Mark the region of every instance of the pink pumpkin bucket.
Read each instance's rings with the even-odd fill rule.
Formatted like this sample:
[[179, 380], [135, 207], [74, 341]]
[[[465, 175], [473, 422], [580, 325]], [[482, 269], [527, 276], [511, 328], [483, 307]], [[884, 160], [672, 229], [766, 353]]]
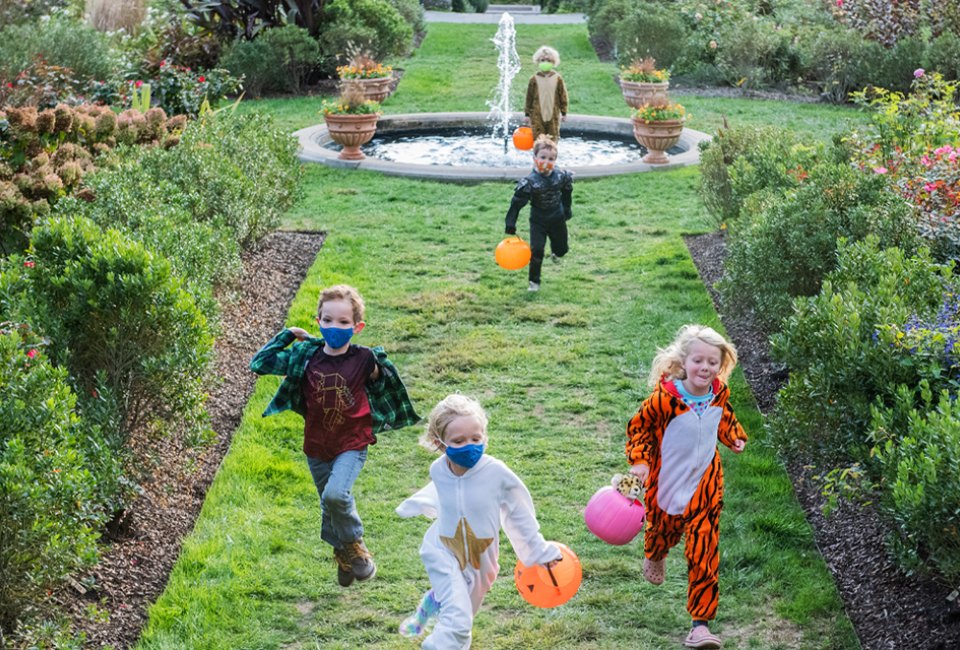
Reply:
[[645, 519], [645, 508], [639, 501], [629, 499], [611, 486], [601, 487], [591, 498], [584, 511], [584, 519], [588, 529], [600, 539], [612, 545], [624, 545], [632, 541], [642, 529]]

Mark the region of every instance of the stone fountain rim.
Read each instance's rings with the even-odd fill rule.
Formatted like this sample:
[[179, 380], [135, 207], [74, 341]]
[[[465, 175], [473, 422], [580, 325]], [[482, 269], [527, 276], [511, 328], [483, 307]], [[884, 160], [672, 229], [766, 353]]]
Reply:
[[[319, 124], [294, 132], [300, 146], [298, 157], [303, 162], [318, 162], [332, 167], [361, 169], [380, 172], [385, 174], [431, 180], [463, 183], [493, 181], [515, 181], [529, 172], [530, 166], [508, 167], [422, 165], [392, 162], [370, 157], [355, 162], [338, 159], [338, 151], [322, 146], [331, 141], [325, 124]], [[712, 139], [708, 134], [684, 127], [679, 146], [686, 148], [681, 154], [672, 155], [669, 164], [651, 165], [639, 161], [625, 164], [563, 167], [575, 173], [577, 179], [591, 179], [617, 175], [674, 169], [699, 163], [699, 142]], [[377, 133], [415, 130], [419, 128], [489, 125], [489, 114], [480, 112], [443, 112], [382, 115], [377, 124]], [[564, 129], [591, 131], [621, 136], [632, 135], [633, 125], [631, 119], [579, 114], [569, 114], [561, 130], [561, 137]], [[510, 124], [520, 124], [523, 116], [519, 113], [511, 113]]]

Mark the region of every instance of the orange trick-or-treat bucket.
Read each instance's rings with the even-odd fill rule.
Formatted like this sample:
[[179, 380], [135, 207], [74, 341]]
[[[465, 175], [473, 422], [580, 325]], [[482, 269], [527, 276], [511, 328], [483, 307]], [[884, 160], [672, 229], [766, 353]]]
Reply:
[[526, 266], [529, 262], [531, 258], [531, 250], [528, 244], [517, 236], [511, 236], [506, 238], [498, 244], [495, 250], [495, 259], [497, 264], [503, 268], [509, 270], [517, 270]]
[[515, 583], [520, 594], [531, 605], [542, 608], [552, 608], [566, 603], [577, 593], [582, 579], [582, 569], [579, 559], [570, 548], [563, 544], [553, 542], [562, 552], [562, 560], [550, 569], [540, 565], [526, 566], [518, 561], [515, 568]]
[[531, 127], [519, 126], [513, 133], [512, 137], [514, 146], [519, 150], [525, 151], [533, 149], [534, 139]]

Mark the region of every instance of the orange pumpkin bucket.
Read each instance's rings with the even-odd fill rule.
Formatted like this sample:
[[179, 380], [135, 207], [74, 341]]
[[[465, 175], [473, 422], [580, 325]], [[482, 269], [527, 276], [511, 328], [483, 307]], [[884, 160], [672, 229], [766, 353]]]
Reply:
[[516, 129], [513, 133], [512, 138], [514, 146], [519, 150], [525, 151], [530, 150], [533, 148], [534, 141], [532, 129], [530, 127], [522, 126]]
[[509, 270], [516, 270], [521, 269], [527, 265], [531, 258], [531, 250], [529, 245], [517, 236], [511, 236], [506, 238], [498, 244], [495, 250], [495, 259], [497, 264], [503, 268]]
[[553, 542], [560, 550], [563, 559], [550, 569], [540, 565], [528, 567], [518, 561], [515, 570], [515, 583], [520, 594], [531, 605], [541, 608], [551, 608], [567, 603], [577, 592], [582, 580], [582, 569], [579, 559], [573, 551], [564, 544]]

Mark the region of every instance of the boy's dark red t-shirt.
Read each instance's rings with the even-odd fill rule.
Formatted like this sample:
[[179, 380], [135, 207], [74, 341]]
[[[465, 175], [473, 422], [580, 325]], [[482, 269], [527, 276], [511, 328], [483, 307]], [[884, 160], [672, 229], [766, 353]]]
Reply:
[[308, 456], [329, 462], [344, 451], [359, 450], [376, 442], [372, 429], [372, 418], [365, 388], [365, 383], [374, 369], [375, 359], [372, 351], [368, 348], [351, 344], [344, 354], [335, 356], [327, 355], [321, 348], [308, 362], [302, 386], [307, 410], [305, 421], [303, 452]]

